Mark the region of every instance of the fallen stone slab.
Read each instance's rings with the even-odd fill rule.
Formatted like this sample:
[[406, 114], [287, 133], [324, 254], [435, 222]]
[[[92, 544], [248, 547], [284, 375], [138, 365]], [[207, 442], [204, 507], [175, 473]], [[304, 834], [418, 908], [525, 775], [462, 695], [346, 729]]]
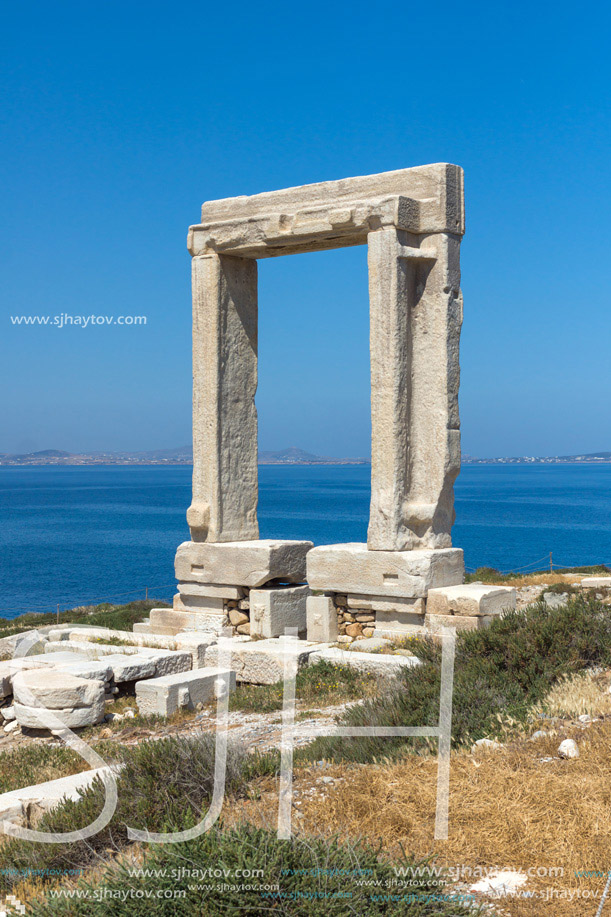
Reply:
[[13, 693], [15, 702], [24, 705], [41, 706], [50, 709], [59, 709], [89, 707], [104, 702], [104, 681], [80, 678], [63, 671], [38, 669], [18, 673], [13, 679]]
[[154, 677], [158, 677], [178, 673], [186, 672], [192, 669], [192, 657], [191, 652], [187, 650], [177, 651], [154, 649], [143, 647], [140, 650], [140, 656], [151, 660], [154, 665]]
[[428, 614], [440, 615], [447, 614], [470, 616], [485, 615], [497, 615], [516, 608], [517, 593], [514, 588], [492, 585], [476, 584], [474, 583], [432, 588], [428, 592], [426, 603], [426, 610]]
[[[217, 644], [211, 646], [206, 652], [206, 666], [229, 665], [236, 673], [237, 681], [254, 684], [272, 684], [283, 679], [285, 660], [293, 659], [299, 667], [305, 664], [310, 654], [321, 649], [324, 645], [312, 643], [289, 637], [281, 637], [275, 639], [241, 642], [234, 638], [225, 638]], [[229, 651], [230, 661], [224, 657]]]
[[430, 588], [439, 586], [454, 585], [462, 582], [464, 573], [463, 551], [459, 549], [449, 548], [432, 550], [426, 549], [402, 551], [369, 550], [365, 543], [349, 543], [316, 547], [309, 552], [307, 559], [307, 580], [312, 590], [331, 591], [343, 594], [353, 593], [376, 596], [397, 596], [405, 598], [416, 598], [425, 597]]
[[154, 660], [146, 656], [132, 655], [128, 656], [120, 654], [105, 656], [105, 662], [111, 666], [116, 684], [154, 677], [155, 673], [156, 665]]
[[335, 665], [348, 666], [362, 672], [390, 676], [395, 675], [404, 669], [412, 668], [422, 663], [416, 656], [407, 657], [377, 653], [357, 652], [353, 649], [345, 650], [341, 648], [330, 647], [310, 654], [308, 664], [312, 665], [322, 661]]
[[594, 577], [589, 577], [582, 579], [580, 585], [585, 588], [600, 589], [611, 589], [611, 576], [598, 576]]
[[105, 683], [111, 681], [113, 674], [112, 669], [104, 659], [98, 661], [94, 660], [89, 661], [85, 660], [76, 662], [72, 661], [65, 662], [61, 661], [53, 666], [54, 670], [61, 671], [79, 678], [86, 679], [91, 679]]
[[310, 593], [309, 587], [306, 585], [280, 588], [270, 588], [252, 589], [249, 596], [250, 606], [250, 635], [271, 638], [285, 634], [287, 628], [294, 628], [300, 633], [305, 634], [307, 627], [306, 601]]
[[205, 654], [208, 647], [216, 643], [218, 638], [215, 634], [210, 634], [198, 632], [182, 632], [176, 636], [177, 649], [191, 653], [192, 662], [191, 669], [198, 669], [203, 668], [205, 664]]
[[390, 640], [375, 636], [358, 640], [351, 644], [350, 651], [355, 652], [369, 653], [378, 651], [392, 646], [392, 642]]
[[0, 652], [5, 655], [18, 658], [30, 657], [44, 652], [44, 645], [49, 638], [37, 629], [31, 629], [0, 639]]
[[177, 550], [175, 565], [176, 577], [178, 581], [212, 585], [224, 583], [231, 585], [257, 588], [273, 580], [291, 583], [303, 583], [306, 579], [306, 556], [313, 545], [312, 541], [264, 540], [217, 543], [183, 542]]
[[64, 800], [78, 801], [81, 797], [81, 791], [91, 786], [98, 776], [102, 778], [110, 772], [118, 773], [120, 766], [103, 767], [64, 777], [12, 791], [0, 795], [0, 822], [7, 821], [22, 824], [25, 819], [28, 807], [33, 804], [46, 811], [53, 809]]
[[105, 711], [105, 706], [103, 698], [91, 706], [71, 708], [46, 710], [44, 708], [21, 704], [16, 702], [14, 704], [16, 720], [21, 727], [36, 729], [48, 729], [53, 732], [53, 728], [48, 725], [48, 718], [51, 714], [59, 719], [67, 727], [73, 729], [98, 724], [104, 719]]
[[182, 708], [193, 710], [200, 704], [206, 704], [215, 700], [227, 683], [230, 691], [234, 690], [236, 681], [235, 672], [218, 668], [204, 668], [193, 671], [173, 674], [136, 683], [136, 698], [140, 714], [169, 716]]

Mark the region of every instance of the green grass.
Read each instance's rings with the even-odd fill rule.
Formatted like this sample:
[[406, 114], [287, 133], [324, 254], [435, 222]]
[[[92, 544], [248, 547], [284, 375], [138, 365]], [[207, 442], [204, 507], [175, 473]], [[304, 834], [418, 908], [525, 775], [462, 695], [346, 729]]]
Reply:
[[114, 630], [126, 630], [131, 631], [133, 624], [140, 621], [155, 607], [169, 607], [166, 603], [150, 600], [143, 600], [122, 605], [102, 604], [95, 606], [85, 606], [61, 612], [59, 618], [55, 613], [37, 614], [26, 614], [12, 619], [0, 618], [0, 638], [13, 635], [31, 629], [58, 623], [83, 624], [107, 627]]
[[[347, 666], [335, 665], [322, 661], [313, 665], [302, 668], [296, 676], [296, 697], [300, 704], [316, 706], [328, 706], [362, 698], [373, 693], [377, 684], [375, 676], [360, 673]], [[239, 685], [230, 696], [230, 710], [258, 713], [267, 713], [282, 709], [283, 699], [283, 681], [265, 686]]]
[[[90, 895], [89, 900], [76, 897], [48, 897], [27, 911], [38, 917], [106, 917], [114, 915], [142, 917], [235, 917], [239, 914], [261, 915], [276, 914], [286, 917], [455, 917], [473, 917], [480, 912], [449, 899], [453, 892], [442, 880], [418, 877], [416, 871], [410, 874], [409, 885], [403, 888], [388, 886], [396, 880], [395, 867], [412, 867], [416, 870], [427, 862], [405, 858], [392, 862], [375, 849], [362, 843], [305, 837], [279, 841], [274, 831], [243, 824], [227, 830], [219, 826], [189, 843], [148, 847], [139, 875], [130, 862], [108, 867], [91, 882], [81, 879], [77, 887], [80, 893]], [[201, 879], [201, 872], [220, 867], [228, 876], [222, 879]], [[117, 895], [104, 898], [99, 894], [101, 889], [112, 889]], [[261, 871], [244, 878], [239, 871]], [[177, 897], [176, 892], [184, 889], [185, 897]], [[188, 877], [184, 877], [184, 870], [193, 870]]]
[[[452, 727], [452, 743], [455, 748], [467, 746], [481, 737], [501, 737], [518, 724], [526, 721], [530, 708], [544, 697], [558, 678], [594, 665], [611, 665], [611, 616], [605, 606], [587, 597], [580, 596], [571, 600], [565, 608], [550, 610], [542, 603], [505, 615], [486, 629], [457, 635]], [[436, 726], [439, 716], [440, 670], [441, 649], [430, 641], [421, 641], [418, 653], [424, 664], [416, 668], [403, 670], [390, 689], [380, 696], [348, 710], [342, 718], [342, 726]], [[296, 760], [345, 760], [366, 763], [386, 757], [400, 757], [409, 751], [434, 748], [437, 743], [432, 739], [370, 738], [348, 739], [325, 737], [298, 751]]]

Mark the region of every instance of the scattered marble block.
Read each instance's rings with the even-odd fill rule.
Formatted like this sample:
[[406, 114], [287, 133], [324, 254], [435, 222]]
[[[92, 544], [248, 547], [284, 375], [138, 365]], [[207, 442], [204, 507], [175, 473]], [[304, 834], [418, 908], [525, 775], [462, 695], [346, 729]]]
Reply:
[[110, 767], [102, 767], [23, 788], [0, 795], [0, 821], [25, 822], [28, 807], [33, 803], [44, 810], [51, 810], [67, 799], [77, 802], [82, 798], [82, 790], [92, 785], [97, 777], [103, 778], [111, 772], [118, 772], [122, 766], [115, 765]]
[[306, 579], [306, 556], [314, 543], [307, 541], [269, 540], [216, 543], [184, 542], [178, 547], [175, 563], [177, 581], [212, 585], [222, 583], [253, 588], [260, 587], [273, 580], [291, 583], [304, 583]]
[[367, 652], [355, 652], [353, 643], [350, 650], [333, 647], [326, 648], [313, 652], [308, 659], [308, 664], [312, 665], [323, 660], [334, 665], [348, 666], [362, 672], [390, 676], [398, 674], [403, 669], [412, 668], [421, 664], [420, 660], [414, 656], [408, 657]]
[[177, 649], [190, 653], [192, 662], [191, 669], [202, 669], [205, 665], [205, 654], [209, 646], [217, 642], [217, 636], [213, 634], [206, 634], [198, 632], [182, 632], [176, 636]]
[[611, 576], [596, 576], [592, 577], [588, 577], [581, 580], [581, 586], [585, 588], [600, 589], [611, 589]]
[[18, 673], [22, 671], [38, 668], [42, 666], [44, 657], [24, 657], [0, 662], [0, 697], [7, 697], [13, 694], [13, 690], [12, 682], [14, 676]]
[[316, 596], [308, 595], [306, 602], [307, 632], [307, 639], [311, 642], [332, 643], [337, 640], [338, 632], [337, 610], [330, 596]]
[[464, 577], [463, 551], [457, 548], [429, 549], [402, 551], [368, 550], [366, 543], [350, 543], [316, 547], [309, 552], [307, 560], [307, 580], [311, 589], [344, 594], [362, 594], [376, 596], [397, 596], [405, 598], [423, 598], [432, 587], [460, 584]]
[[20, 673], [13, 678], [13, 693], [15, 702], [27, 706], [39, 706], [54, 709], [89, 707], [104, 702], [104, 681], [80, 678], [65, 671], [42, 669], [34, 669]]
[[200, 704], [206, 704], [216, 699], [228, 683], [229, 691], [234, 690], [236, 681], [235, 672], [218, 668], [205, 668], [194, 671], [173, 674], [136, 683], [136, 696], [139, 712], [143, 714], [153, 714], [163, 716], [169, 716], [182, 708], [193, 710]]
[[139, 652], [139, 656], [151, 660], [155, 666], [154, 677], [158, 677], [183, 672], [190, 671], [192, 667], [192, 656], [190, 650], [185, 649], [176, 651], [144, 647], [140, 647]]
[[425, 619], [426, 629], [429, 634], [440, 635], [443, 628], [452, 629], [459, 631], [472, 631], [482, 629], [488, 626], [495, 619], [495, 615], [481, 615], [473, 616], [444, 614], [440, 615], [432, 614], [426, 614]]
[[285, 634], [287, 628], [294, 628], [300, 633], [305, 634], [307, 627], [306, 602], [309, 595], [309, 587], [306, 585], [293, 587], [252, 589], [250, 593], [250, 635], [271, 638]]
[[516, 589], [497, 585], [464, 584], [447, 587], [439, 587], [430, 589], [427, 596], [426, 609], [428, 614], [439, 615], [459, 615], [463, 616], [496, 615], [516, 608]]
[[236, 672], [237, 681], [255, 684], [272, 684], [284, 679], [285, 660], [293, 659], [299, 667], [305, 664], [310, 654], [322, 648], [321, 644], [312, 643], [289, 637], [281, 637], [273, 639], [241, 642], [235, 638], [226, 638], [209, 648], [206, 653], [206, 665], [215, 667], [227, 665]]
[[133, 626], [133, 633], [145, 635], [146, 634], [151, 634], [152, 632], [150, 621], [144, 621], [142, 622], [136, 622]]

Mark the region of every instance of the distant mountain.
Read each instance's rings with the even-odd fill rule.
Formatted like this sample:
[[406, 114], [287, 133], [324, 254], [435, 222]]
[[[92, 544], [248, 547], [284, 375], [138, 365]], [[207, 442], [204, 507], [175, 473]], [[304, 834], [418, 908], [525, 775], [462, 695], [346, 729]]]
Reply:
[[[136, 452], [109, 452], [73, 453], [52, 449], [23, 454], [0, 454], [0, 465], [84, 465], [107, 464], [130, 465], [167, 464], [191, 464], [193, 460], [192, 446]], [[369, 458], [335, 458], [319, 456], [296, 447], [291, 447], [280, 451], [260, 451], [259, 456], [259, 464], [301, 464], [358, 465], [369, 464]]]

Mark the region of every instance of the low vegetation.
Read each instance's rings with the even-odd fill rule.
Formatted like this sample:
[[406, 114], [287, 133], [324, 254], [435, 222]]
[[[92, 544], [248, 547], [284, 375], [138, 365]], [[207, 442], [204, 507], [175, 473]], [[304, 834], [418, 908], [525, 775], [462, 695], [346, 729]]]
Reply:
[[83, 624], [106, 627], [115, 630], [124, 630], [131, 631], [134, 623], [141, 621], [150, 611], [154, 607], [168, 607], [166, 603], [153, 600], [143, 600], [121, 605], [115, 605], [106, 603], [94, 606], [83, 606], [62, 612], [58, 615], [54, 613], [31, 613], [9, 619], [0, 617], [0, 638], [11, 636], [26, 630], [58, 623], [65, 624]]
[[[300, 669], [296, 677], [296, 696], [298, 704], [317, 707], [334, 705], [371, 696], [376, 692], [378, 681], [374, 676], [361, 673], [347, 666], [336, 665], [322, 661]], [[283, 681], [267, 686], [239, 685], [230, 697], [230, 710], [258, 713], [267, 713], [283, 709]]]
[[567, 568], [557, 568], [552, 571], [545, 569], [528, 573], [511, 572], [503, 573], [494, 568], [485, 566], [477, 569], [473, 572], [466, 574], [465, 579], [466, 583], [480, 582], [488, 584], [502, 584], [510, 586], [520, 586], [562, 583], [568, 578], [574, 575], [611, 575], [611, 568], [605, 565], [588, 566]]
[[[483, 737], [500, 737], [517, 724], [526, 722], [532, 707], [543, 700], [558, 679], [596, 665], [609, 665], [611, 661], [611, 617], [603, 605], [588, 597], [579, 596], [560, 609], [548, 609], [543, 602], [505, 615], [482, 631], [458, 634], [455, 667], [452, 730], [453, 748], [462, 748]], [[349, 726], [436, 726], [439, 717], [440, 673], [441, 649], [431, 641], [421, 641], [418, 654], [424, 665], [404, 670], [397, 678], [393, 687], [380, 696], [350, 708], [342, 718], [342, 724]], [[323, 737], [298, 752], [301, 760], [329, 759], [365, 763], [389, 757], [400, 757], [410, 750], [435, 747], [432, 739], [372, 738], [347, 739]]]
[[[61, 898], [50, 895], [38, 903], [35, 913], [40, 917], [103, 917], [126, 913], [133, 917], [223, 917], [240, 914], [262, 915], [270, 913], [298, 917], [344, 917], [351, 914], [373, 917], [475, 917], [477, 911], [465, 907], [441, 877], [432, 884], [430, 878], [418, 874], [419, 868], [427, 864], [405, 857], [392, 861], [371, 845], [313, 837], [298, 837], [291, 841], [279, 840], [274, 831], [243, 824], [226, 830], [221, 826], [188, 843], [150, 847], [143, 862], [125, 861], [108, 867], [96, 877], [95, 885], [85, 880], [80, 881], [77, 888], [82, 897], [89, 892], [90, 898], [70, 896], [70, 889]], [[222, 867], [225, 878], [176, 882], [175, 876], [185, 869], [204, 874], [212, 867]], [[396, 890], [396, 867], [413, 871], [409, 887]], [[95, 900], [98, 887], [110, 888], [117, 893], [113, 899]], [[239, 878], [243, 869], [248, 871], [247, 879]], [[176, 895], [177, 887], [184, 891], [184, 897]]]

